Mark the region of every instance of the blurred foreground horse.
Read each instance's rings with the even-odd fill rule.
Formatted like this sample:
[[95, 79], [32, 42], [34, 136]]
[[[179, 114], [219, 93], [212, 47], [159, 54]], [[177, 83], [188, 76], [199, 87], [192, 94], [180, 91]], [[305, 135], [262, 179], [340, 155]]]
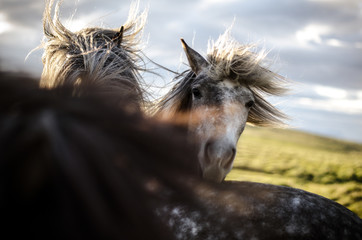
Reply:
[[[187, 141], [187, 130], [150, 118], [145, 119], [141, 113], [122, 109], [110, 103], [108, 97], [98, 95], [98, 89], [87, 88], [87, 96], [73, 96], [74, 88], [58, 87], [50, 90], [39, 89], [36, 81], [25, 77], [0, 73], [0, 204], [3, 235], [16, 239], [25, 235], [31, 239], [185, 239], [316, 239], [336, 239], [355, 240], [362, 239], [362, 220], [346, 208], [332, 201], [317, 195], [293, 188], [248, 182], [228, 182], [216, 184], [200, 179], [196, 170], [197, 152]], [[131, 100], [123, 100], [122, 106], [133, 104]]]
[[190, 65], [190, 69], [176, 78], [178, 81], [169, 93], [159, 101], [154, 102], [152, 107], [146, 103], [140, 72], [146, 69], [139, 66], [141, 50], [138, 46], [141, 31], [145, 22], [146, 14], [137, 15], [137, 7], [132, 9], [128, 21], [119, 29], [87, 28], [74, 33], [66, 29], [59, 21], [59, 3], [57, 3], [54, 20], [51, 16], [54, 1], [47, 2], [44, 17], [44, 31], [47, 41], [43, 44], [45, 52], [43, 57], [44, 69], [40, 86], [50, 88], [63, 85], [70, 85], [74, 87], [74, 95], [86, 94], [85, 87], [91, 85], [99, 88], [99, 94], [113, 96], [113, 102], [126, 98], [131, 98], [134, 106], [128, 105], [130, 109], [142, 110], [170, 119], [181, 118], [188, 125], [191, 136], [201, 143], [198, 153], [198, 159], [204, 178], [218, 182], [222, 181], [232, 168], [238, 140], [244, 129], [247, 122], [260, 126], [279, 125], [286, 116], [264, 99], [264, 95], [282, 95], [285, 91], [283, 78], [264, 67], [262, 61], [265, 54], [252, 52], [252, 46], [242, 45], [230, 37], [228, 32], [221, 36], [215, 43], [211, 43], [206, 60], [199, 54], [182, 41]]

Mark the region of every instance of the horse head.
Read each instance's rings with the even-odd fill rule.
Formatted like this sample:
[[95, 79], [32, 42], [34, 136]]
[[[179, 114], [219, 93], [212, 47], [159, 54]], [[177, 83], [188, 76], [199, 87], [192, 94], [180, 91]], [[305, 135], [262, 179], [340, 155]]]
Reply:
[[190, 133], [200, 145], [198, 156], [203, 178], [218, 182], [222, 181], [231, 170], [236, 153], [238, 141], [247, 123], [264, 126], [282, 123], [283, 114], [264, 99], [263, 94], [276, 95], [283, 93], [285, 89], [278, 80], [283, 80], [280, 76], [261, 66], [260, 61], [263, 56], [250, 51], [250, 46], [242, 45], [230, 38], [227, 32], [214, 43], [210, 44], [210, 48], [206, 59], [193, 49], [187, 45], [183, 38], [181, 41], [187, 57], [190, 69], [166, 96], [160, 103], [159, 110], [162, 114], [171, 115], [186, 111]]
[[47, 0], [44, 12], [43, 24], [43, 28], [45, 39], [42, 44], [44, 51], [42, 59], [44, 66], [40, 86], [44, 88], [52, 88], [64, 85], [68, 85], [74, 87], [74, 95], [84, 95], [88, 85], [99, 89], [99, 94], [110, 96], [112, 100], [116, 105], [123, 102], [120, 98], [128, 98], [133, 100], [129, 102], [130, 107], [137, 109], [143, 107], [144, 99], [140, 71], [144, 70], [142, 59], [140, 55], [141, 49], [139, 45], [141, 39], [141, 35], [147, 16], [147, 11], [138, 14], [138, 5], [131, 6], [128, 20], [119, 28], [113, 29], [97, 27], [84, 28], [74, 33], [68, 29], [60, 22], [59, 15], [61, 1], [56, 1], [54, 17], [52, 13], [53, 6], [55, 2]]
[[230, 79], [226, 78], [219, 79], [210, 74], [213, 66], [198, 53], [191, 48], [182, 39], [182, 44], [184, 49], [190, 66], [192, 70], [194, 79], [191, 84], [191, 94], [190, 109], [191, 107], [189, 126], [190, 130], [200, 143], [199, 159], [202, 172], [204, 178], [220, 182], [224, 179], [227, 174], [231, 171], [236, 152], [236, 147], [238, 140], [246, 125], [248, 114], [254, 103], [255, 99], [248, 87]]

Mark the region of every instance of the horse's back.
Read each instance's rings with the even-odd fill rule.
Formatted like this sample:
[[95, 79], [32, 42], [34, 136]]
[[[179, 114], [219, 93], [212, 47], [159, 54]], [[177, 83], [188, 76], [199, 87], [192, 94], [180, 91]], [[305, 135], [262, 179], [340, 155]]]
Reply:
[[199, 202], [195, 205], [191, 204], [176, 204], [161, 208], [161, 212], [164, 214], [166, 222], [178, 239], [255, 239], [329, 239], [362, 239], [362, 220], [355, 214], [341, 205], [331, 200], [299, 189], [252, 182], [226, 182], [220, 185], [197, 184], [193, 183], [192, 186]]

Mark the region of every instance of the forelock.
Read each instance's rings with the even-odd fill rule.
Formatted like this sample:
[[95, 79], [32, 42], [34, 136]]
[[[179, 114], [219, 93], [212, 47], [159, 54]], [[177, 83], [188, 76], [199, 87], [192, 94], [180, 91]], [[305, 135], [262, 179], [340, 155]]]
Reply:
[[248, 87], [256, 97], [255, 106], [250, 112], [248, 122], [258, 125], [267, 125], [280, 124], [283, 122], [280, 120], [287, 117], [283, 114], [264, 99], [265, 95], [275, 95], [279, 96], [284, 94], [287, 90], [286, 85], [286, 79], [274, 72], [268, 69], [266, 65], [266, 53], [264, 49], [257, 51], [256, 45], [245, 45], [241, 44], [230, 36], [230, 28], [224, 34], [219, 37], [216, 41], [210, 40], [207, 55], [207, 59], [210, 64], [209, 77], [216, 80], [228, 79], [232, 81], [236, 81], [242, 85]]

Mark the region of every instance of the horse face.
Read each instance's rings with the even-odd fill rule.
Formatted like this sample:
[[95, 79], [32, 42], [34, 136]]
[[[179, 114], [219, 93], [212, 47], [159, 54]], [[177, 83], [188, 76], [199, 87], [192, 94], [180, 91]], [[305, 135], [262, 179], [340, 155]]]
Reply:
[[200, 144], [200, 149], [198, 155], [203, 177], [211, 181], [221, 182], [231, 170], [236, 152], [236, 146], [239, 138], [245, 127], [250, 109], [254, 103], [254, 97], [251, 91], [246, 87], [241, 85], [238, 81], [227, 79], [219, 79], [210, 71], [213, 67], [198, 53], [181, 40], [190, 66], [194, 75], [194, 79], [191, 85], [191, 94], [192, 96], [189, 128]]
[[203, 177], [211, 181], [221, 182], [231, 170], [236, 152], [236, 146], [239, 138], [245, 127], [249, 111], [254, 102], [254, 97], [249, 89], [227, 79], [215, 81], [211, 79], [204, 73], [200, 73], [196, 78], [191, 88], [192, 94], [192, 99], [189, 128], [192, 133], [200, 144], [200, 149], [198, 155]]

